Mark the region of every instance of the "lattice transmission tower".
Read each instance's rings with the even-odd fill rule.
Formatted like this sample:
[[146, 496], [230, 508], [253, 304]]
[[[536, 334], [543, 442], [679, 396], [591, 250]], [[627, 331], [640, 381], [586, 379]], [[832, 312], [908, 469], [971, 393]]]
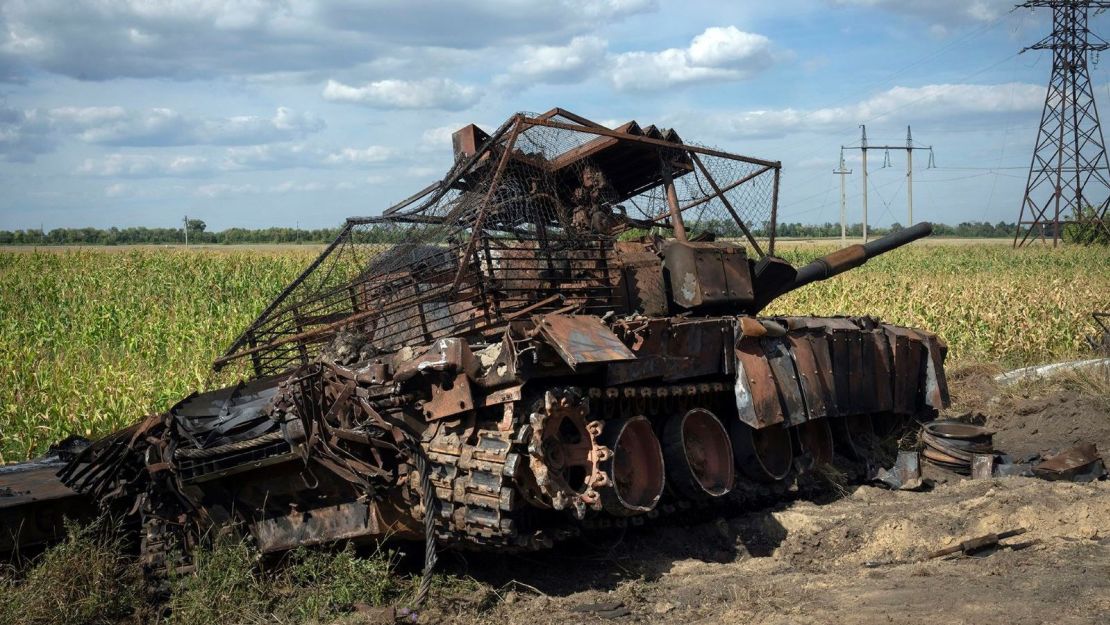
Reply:
[[1053, 32], [1037, 43], [1022, 50], [1053, 50], [1053, 66], [1014, 240], [1015, 247], [1037, 240], [1059, 242], [1065, 224], [1075, 224], [1082, 237], [1089, 238], [1110, 235], [1107, 207], [1110, 202], [1110, 166], [1088, 71], [1089, 53], [1107, 49], [1110, 44], [1088, 30], [1088, 15], [1090, 8], [1100, 12], [1110, 7], [1110, 1], [1070, 0], [1030, 0], [1017, 6], [1028, 8], [1045, 7], [1053, 10]]

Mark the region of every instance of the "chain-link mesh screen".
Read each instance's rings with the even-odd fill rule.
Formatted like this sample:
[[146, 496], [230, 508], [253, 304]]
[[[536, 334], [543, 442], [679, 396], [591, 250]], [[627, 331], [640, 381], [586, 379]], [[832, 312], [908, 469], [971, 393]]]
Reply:
[[[343, 328], [365, 337], [364, 351], [385, 351], [446, 336], [494, 334], [512, 320], [539, 312], [570, 311], [599, 314], [614, 307], [613, 291], [618, 281], [613, 252], [615, 240], [649, 230], [669, 235], [671, 203], [676, 201], [691, 236], [706, 232], [755, 244], [759, 237], [773, 237], [774, 165], [684, 144], [673, 132], [627, 124], [612, 131], [557, 113], [538, 117], [520, 113], [488, 137], [478, 129], [471, 132], [471, 150], [456, 144], [456, 164], [442, 181], [380, 217], [351, 219], [339, 236], [306, 271], [269, 306], [216, 365], [237, 357], [249, 357], [256, 375], [275, 373], [308, 361]], [[673, 200], [667, 200], [666, 179], [673, 179]]]

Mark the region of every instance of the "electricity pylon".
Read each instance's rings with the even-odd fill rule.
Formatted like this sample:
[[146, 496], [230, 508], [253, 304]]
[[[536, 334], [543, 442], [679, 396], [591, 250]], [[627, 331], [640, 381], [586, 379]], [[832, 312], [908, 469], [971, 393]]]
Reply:
[[1088, 71], [1088, 54], [1110, 48], [1110, 44], [1088, 30], [1088, 12], [1092, 7], [1099, 11], [1110, 8], [1110, 1], [1070, 0], [1031, 0], [1017, 6], [1029, 8], [1045, 7], [1053, 10], [1053, 32], [1041, 41], [1022, 50], [1053, 50], [1053, 65], [1013, 245], [1019, 247], [1032, 240], [1047, 241], [1050, 235], [1055, 246], [1061, 237], [1063, 224], [1075, 223], [1088, 237], [1110, 236], [1110, 223], [1107, 219], [1107, 207], [1110, 202], [1110, 166]]

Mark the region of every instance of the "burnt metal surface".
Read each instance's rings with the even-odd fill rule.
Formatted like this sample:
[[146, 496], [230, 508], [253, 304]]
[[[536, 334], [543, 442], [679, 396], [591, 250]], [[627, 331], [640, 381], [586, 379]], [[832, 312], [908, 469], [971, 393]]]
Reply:
[[[65, 464], [0, 475], [0, 514], [23, 523], [35, 504], [91, 502], [140, 526], [142, 563], [154, 573], [179, 568], [190, 549], [225, 526], [250, 534], [265, 553], [306, 545], [421, 538], [431, 547], [536, 550], [592, 529], [633, 525], [692, 506], [732, 505], [753, 491], [779, 497], [804, 471], [848, 457], [867, 465], [875, 432], [912, 418], [930, 420], [948, 401], [943, 368], [945, 345], [936, 335], [863, 317], [756, 317], [766, 304], [794, 288], [834, 275], [929, 233], [928, 223], [819, 259], [799, 270], [772, 255], [780, 163], [687, 144], [675, 131], [630, 122], [611, 129], [560, 108], [541, 114], [517, 114], [491, 133], [471, 124], [453, 135], [456, 163], [443, 179], [375, 217], [350, 218], [334, 242], [268, 306], [214, 364], [236, 368], [245, 378], [236, 385], [189, 395], [171, 408], [99, 440]], [[0, 546], [8, 551], [56, 537], [45, 529], [37, 539], [21, 533]]]
[[[928, 422], [922, 427], [920, 438], [924, 446], [923, 455], [929, 462], [961, 474], [970, 475], [974, 471], [976, 458], [984, 455], [993, 457], [993, 431], [977, 425], [950, 420]], [[985, 468], [985, 474], [990, 476], [993, 466]]]
[[1106, 472], [1105, 464], [1095, 445], [1091, 443], [1085, 443], [1062, 451], [1045, 459], [1032, 467], [1033, 475], [1043, 479], [1054, 480], [1066, 480], [1089, 481], [1103, 476]]
[[544, 315], [537, 321], [540, 331], [572, 369], [582, 364], [604, 363], [633, 360], [637, 358], [597, 316], [571, 316], [555, 314]]
[[94, 508], [91, 500], [68, 487], [58, 478], [57, 473], [67, 462], [57, 458], [17, 465], [0, 467], [0, 556], [26, 551], [51, 543], [64, 535], [64, 523], [67, 518], [74, 521], [92, 519]]

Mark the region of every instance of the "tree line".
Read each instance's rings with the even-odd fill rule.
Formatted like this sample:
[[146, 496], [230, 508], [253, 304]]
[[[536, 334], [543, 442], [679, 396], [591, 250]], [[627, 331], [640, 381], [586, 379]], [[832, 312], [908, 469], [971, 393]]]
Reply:
[[[103, 245], [108, 246], [146, 244], [184, 244], [186, 231], [182, 228], [113, 227], [108, 229], [88, 228], [58, 228], [47, 231], [35, 230], [0, 231], [0, 245], [50, 246], [55, 245]], [[316, 229], [275, 228], [254, 229], [232, 228], [214, 232], [190, 227], [188, 233], [188, 244], [221, 245], [266, 244], [319, 244], [331, 242], [341, 231], [340, 227]], [[399, 242], [402, 232], [395, 228], [360, 229], [360, 241], [376, 243]]]
[[[984, 222], [963, 222], [956, 225], [933, 223], [933, 236], [963, 238], [1012, 238], [1017, 228], [1016, 223], [1001, 221], [995, 224]], [[812, 238], [839, 237], [841, 233], [840, 224], [827, 222], [823, 224], [779, 223], [777, 227], [777, 236], [787, 238]], [[869, 236], [879, 236], [905, 229], [903, 225], [897, 222], [888, 227], [869, 226], [868, 231]], [[847, 237], [862, 237], [862, 223], [846, 224]]]
[[[112, 227], [107, 229], [91, 228], [58, 228], [47, 231], [37, 230], [0, 230], [0, 245], [24, 245], [37, 246], [60, 245], [97, 245], [182, 244], [185, 240], [185, 228]], [[302, 229], [277, 227], [260, 229], [230, 228], [220, 231], [208, 231], [201, 220], [190, 220], [188, 234], [190, 244], [226, 245], [247, 244], [318, 244], [330, 242], [339, 234], [341, 228]], [[971, 238], [1013, 237], [1016, 227], [1014, 223], [963, 222], [957, 225], [934, 224], [934, 235]], [[813, 224], [791, 223], [779, 223], [776, 236], [788, 238], [819, 238], [840, 236], [840, 225], [836, 223]], [[398, 242], [404, 233], [404, 228], [381, 227], [360, 228], [360, 240], [368, 242]], [[725, 237], [737, 237], [743, 235], [733, 223], [701, 224], [702, 228]], [[904, 228], [900, 223], [885, 228], [871, 227], [868, 233], [877, 236]], [[848, 236], [862, 237], [862, 223], [848, 225]], [[767, 226], [753, 228], [756, 236], [766, 236]]]

